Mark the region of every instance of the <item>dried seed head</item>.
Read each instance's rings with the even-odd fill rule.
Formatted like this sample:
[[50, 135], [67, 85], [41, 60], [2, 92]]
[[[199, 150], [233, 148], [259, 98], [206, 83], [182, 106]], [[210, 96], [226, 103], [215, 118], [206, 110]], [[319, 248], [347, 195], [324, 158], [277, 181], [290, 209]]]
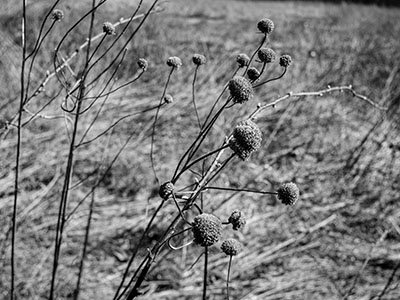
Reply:
[[168, 58], [166, 63], [167, 63], [168, 66], [173, 67], [178, 69], [179, 68], [182, 66], [182, 62], [180, 58], [176, 56], [173, 56]]
[[148, 67], [148, 61], [146, 59], [142, 58], [140, 58], [137, 62], [138, 66], [142, 69], [144, 70], [142, 71], [146, 71]]
[[246, 219], [242, 211], [235, 209], [237, 210], [234, 210], [228, 220], [228, 222], [232, 224], [233, 226], [233, 230], [238, 230], [238, 229], [243, 227], [246, 223]]
[[205, 56], [200, 54], [194, 54], [192, 58], [193, 63], [198, 66], [205, 64], [206, 64], [207, 60]]
[[230, 148], [243, 160], [248, 160], [252, 152], [256, 151], [260, 148], [262, 139], [262, 134], [260, 130], [256, 124], [250, 120], [246, 120], [238, 123], [233, 132], [233, 136], [229, 144]]
[[279, 62], [280, 66], [287, 68], [287, 67], [291, 65], [292, 61], [292, 60], [291, 56], [287, 55], [282, 55]]
[[105, 35], [114, 35], [116, 34], [115, 27], [112, 23], [108, 22], [105, 22], [103, 25], [103, 32], [107, 34]]
[[64, 18], [64, 14], [62, 10], [56, 9], [52, 12], [51, 19], [52, 19], [56, 21], [60, 21]]
[[257, 80], [260, 76], [260, 72], [254, 67], [250, 67], [247, 71], [247, 75], [250, 80], [253, 81]]
[[222, 232], [222, 224], [218, 217], [205, 213], [204, 213], [199, 215], [194, 218], [192, 230], [194, 237], [194, 242], [204, 247], [214, 245], [218, 241], [221, 236]]
[[237, 63], [238, 63], [240, 68], [245, 67], [243, 66], [248, 66], [249, 62], [250, 64], [250, 59], [247, 54], [242, 53], [238, 55], [236, 59]]
[[241, 104], [251, 99], [254, 95], [253, 89], [251, 83], [245, 78], [241, 76], [235, 76], [234, 78], [229, 81], [229, 90], [232, 97], [233, 102]]
[[294, 205], [299, 198], [299, 190], [296, 184], [292, 182], [288, 183], [285, 183], [280, 186], [277, 191], [277, 197], [283, 204], [288, 205]]
[[171, 181], [170, 183], [169, 181], [162, 184], [159, 189], [159, 194], [162, 199], [167, 200], [172, 194], [174, 190], [174, 186]]
[[241, 252], [243, 248], [242, 244], [240, 242], [235, 239], [231, 238], [224, 241], [223, 242], [221, 245], [221, 250], [227, 255], [231, 256], [235, 256]]
[[172, 103], [173, 102], [173, 98], [172, 95], [168, 94], [167, 93], [164, 97], [164, 102], [168, 104]]
[[262, 33], [269, 34], [273, 31], [275, 27], [273, 21], [269, 19], [265, 18], [265, 19], [260, 20], [257, 25], [258, 28]]
[[270, 48], [261, 48], [258, 52], [258, 58], [259, 58], [261, 62], [266, 63], [270, 63], [274, 61], [275, 61], [276, 55], [275, 51]]

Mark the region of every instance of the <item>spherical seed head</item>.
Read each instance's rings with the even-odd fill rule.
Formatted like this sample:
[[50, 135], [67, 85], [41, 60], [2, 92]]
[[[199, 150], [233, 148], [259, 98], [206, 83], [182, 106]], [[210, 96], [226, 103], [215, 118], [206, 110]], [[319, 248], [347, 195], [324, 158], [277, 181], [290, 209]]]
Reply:
[[194, 241], [201, 246], [205, 247], [210, 246], [216, 243], [220, 239], [222, 232], [222, 224], [219, 218], [211, 214], [204, 213], [195, 217], [192, 226], [192, 230], [194, 237]]
[[261, 62], [266, 63], [270, 63], [274, 61], [275, 61], [276, 55], [275, 51], [270, 48], [261, 48], [258, 52], [258, 58], [259, 58]]
[[168, 104], [172, 103], [173, 101], [173, 96], [169, 94], [166, 94], [164, 97], [164, 102]]
[[173, 194], [174, 188], [174, 186], [171, 181], [170, 183], [169, 181], [162, 184], [159, 189], [159, 194], [162, 199], [166, 200]]
[[250, 59], [248, 55], [243, 53], [242, 53], [238, 55], [236, 59], [237, 62], [241, 68], [245, 66], [248, 66], [249, 62], [250, 64]]
[[52, 12], [51, 19], [52, 19], [56, 21], [60, 21], [64, 18], [64, 14], [62, 10], [56, 9]]
[[240, 242], [235, 239], [231, 238], [224, 241], [223, 242], [221, 245], [221, 250], [227, 255], [231, 256], [235, 256], [241, 252], [243, 248], [243, 246]]
[[296, 184], [291, 182], [289, 183], [285, 183], [280, 186], [277, 191], [277, 197], [283, 204], [288, 205], [294, 205], [297, 201], [299, 198], [299, 190]]
[[192, 58], [193, 63], [198, 66], [206, 64], [207, 60], [205, 56], [200, 54], [194, 54]]
[[234, 210], [228, 220], [228, 222], [232, 224], [233, 226], [233, 230], [238, 230], [238, 229], [243, 227], [246, 223], [246, 219], [242, 211], [238, 210]]
[[144, 70], [142, 71], [146, 71], [148, 67], [148, 61], [146, 59], [142, 58], [140, 58], [137, 62], [138, 66], [142, 69]]
[[115, 27], [112, 23], [108, 22], [105, 22], [103, 25], [103, 32], [107, 34], [108, 35], [114, 35], [116, 34]]
[[257, 25], [258, 28], [262, 33], [269, 34], [273, 31], [275, 27], [273, 21], [269, 19], [265, 18], [265, 19], [260, 20]]
[[260, 76], [260, 72], [254, 67], [250, 67], [247, 71], [247, 75], [250, 80], [253, 81], [257, 80]]
[[292, 61], [292, 60], [291, 56], [287, 55], [282, 55], [280, 58], [280, 63], [279, 61], [280, 66], [287, 68], [287, 67], [291, 65]]
[[229, 90], [232, 97], [233, 102], [241, 104], [251, 99], [254, 95], [253, 89], [251, 83], [245, 78], [241, 76], [235, 76], [234, 78], [229, 81]]
[[233, 132], [233, 136], [229, 144], [230, 148], [244, 161], [248, 160], [251, 154], [252, 153], [260, 148], [262, 139], [262, 134], [260, 130], [256, 124], [250, 120], [246, 120], [239, 123], [235, 128]]
[[182, 62], [180, 58], [175, 56], [173, 56], [168, 58], [166, 63], [167, 63], [168, 66], [176, 68], [180, 68], [182, 66]]

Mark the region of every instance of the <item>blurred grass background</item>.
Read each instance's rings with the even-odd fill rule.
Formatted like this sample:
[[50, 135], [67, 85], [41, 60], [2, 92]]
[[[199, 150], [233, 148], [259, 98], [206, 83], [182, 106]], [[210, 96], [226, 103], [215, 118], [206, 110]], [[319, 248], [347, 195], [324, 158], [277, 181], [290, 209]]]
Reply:
[[[270, 38], [270, 46], [279, 54], [290, 54], [294, 62], [284, 79], [258, 89], [256, 99], [223, 115], [207, 140], [204, 151], [215, 148], [239, 121], [255, 108], [258, 102], [265, 103], [290, 91], [312, 91], [330, 86], [352, 84], [356, 90], [390, 108], [385, 114], [347, 94], [334, 94], [319, 98], [292, 99], [260, 115], [257, 122], [263, 132], [263, 148], [247, 162], [235, 161], [214, 185], [274, 190], [282, 182], [295, 181], [301, 189], [301, 200], [293, 207], [283, 207], [274, 197], [209, 191], [204, 198], [206, 210], [226, 219], [234, 208], [242, 209], [248, 217], [248, 224], [242, 232], [226, 231], [225, 237], [235, 237], [245, 244], [245, 251], [233, 260], [231, 279], [231, 299], [342, 299], [367, 259], [366, 267], [360, 275], [349, 299], [369, 299], [379, 294], [400, 258], [400, 160], [399, 117], [400, 9], [366, 5], [286, 1], [180, 1], [163, 4], [165, 11], [152, 16], [136, 38], [130, 43], [127, 58], [118, 73], [120, 84], [130, 79], [137, 71], [136, 61], [140, 56], [148, 59], [151, 66], [139, 83], [124, 89], [111, 97], [89, 136], [94, 137], [120, 117], [154, 105], [158, 102], [169, 70], [164, 61], [172, 54], [181, 57], [185, 65], [173, 76], [168, 92], [174, 96], [174, 103], [162, 110], [155, 139], [156, 166], [162, 182], [169, 179], [179, 159], [197, 132], [195, 115], [191, 103], [191, 82], [194, 70], [191, 58], [194, 53], [203, 53], [209, 62], [198, 71], [197, 102], [202, 119], [236, 67], [235, 57], [240, 53], [252, 54], [261, 38], [256, 29], [257, 20], [267, 17], [274, 21], [276, 28]], [[86, 267], [82, 283], [81, 299], [108, 299], [113, 296], [128, 259], [151, 213], [160, 202], [149, 161], [151, 123], [154, 111], [126, 119], [113, 129], [111, 134], [77, 150], [68, 210], [72, 210], [92, 187], [100, 170], [111, 160], [130, 134], [133, 138], [95, 193], [95, 207]], [[64, 119], [38, 119], [23, 129], [21, 195], [18, 210], [17, 257], [17, 287], [20, 299], [46, 299], [49, 285], [57, 214], [68, 142]], [[164, 250], [144, 287], [145, 299], [186, 299], [201, 298], [202, 263], [188, 270], [202, 250], [193, 245], [180, 251]], [[0, 116], [3, 126], [17, 111], [20, 59], [20, 11], [11, 9], [1, 17], [0, 82]], [[0, 247], [1, 253], [0, 298], [7, 298], [9, 285], [9, 244], [8, 235], [12, 205], [15, 145], [15, 132], [12, 128], [6, 138], [1, 141], [0, 196]], [[58, 276], [57, 299], [71, 299], [76, 280], [89, 203], [87, 199], [68, 222]], [[40, 54], [33, 76], [38, 82], [52, 66], [52, 52], [59, 38], [90, 3], [65, 2], [61, 5], [66, 17], [56, 28]], [[227, 259], [213, 246], [210, 257], [210, 299], [224, 299]], [[129, 16], [135, 7], [131, 1], [110, 1], [98, 11], [97, 32], [101, 32], [101, 23]], [[42, 1], [28, 7], [28, 45], [32, 45], [49, 3]], [[165, 210], [150, 233], [142, 254], [152, 245], [176, 212], [171, 203]], [[66, 56], [85, 40], [87, 26], [85, 22], [67, 41], [62, 50]], [[28, 106], [33, 111], [43, 105], [57, 90], [56, 80], [46, 87], [45, 95]], [[42, 113], [61, 116], [60, 97]], [[385, 299], [399, 299], [398, 274]], [[81, 136], [96, 112], [96, 107], [82, 119]], [[280, 73], [280, 66], [276, 63], [266, 71], [269, 77]], [[81, 60], [76, 60], [71, 67], [79, 72]], [[183, 179], [189, 183], [195, 179], [193, 175]], [[327, 220], [321, 228], [313, 226]]]

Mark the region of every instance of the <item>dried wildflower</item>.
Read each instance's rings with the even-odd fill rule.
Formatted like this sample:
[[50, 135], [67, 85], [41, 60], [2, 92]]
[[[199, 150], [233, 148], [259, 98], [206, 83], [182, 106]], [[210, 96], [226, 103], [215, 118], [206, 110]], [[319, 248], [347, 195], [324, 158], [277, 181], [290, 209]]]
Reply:
[[243, 248], [242, 244], [240, 242], [235, 239], [231, 238], [224, 241], [223, 242], [221, 245], [221, 250], [227, 255], [231, 256], [235, 256], [241, 252]]
[[198, 66], [205, 64], [206, 64], [207, 60], [205, 56], [200, 54], [194, 54], [192, 58], [193, 63]]
[[262, 33], [269, 34], [273, 31], [275, 27], [273, 21], [269, 19], [265, 18], [265, 19], [260, 20], [257, 25], [258, 28]]
[[249, 62], [250, 64], [250, 59], [247, 54], [242, 53], [238, 55], [236, 59], [237, 63], [238, 63], [240, 68], [245, 67], [243, 66], [248, 66]]
[[245, 78], [241, 76], [235, 76], [234, 78], [229, 81], [229, 85], [228, 85], [230, 93], [232, 97], [233, 102], [241, 104], [251, 99], [254, 95], [253, 89], [251, 83]]
[[250, 80], [253, 81], [257, 80], [260, 76], [260, 72], [254, 67], [250, 67], [247, 71], [247, 75]]
[[285, 183], [280, 186], [277, 191], [277, 197], [283, 204], [288, 205], [294, 205], [299, 198], [299, 190], [296, 184], [292, 182], [288, 183]]
[[162, 184], [159, 189], [159, 194], [162, 199], [166, 200], [172, 195], [174, 190], [174, 186], [173, 183], [168, 181]]
[[113, 24], [109, 22], [105, 22], [103, 25], [103, 32], [107, 35], [114, 35], [116, 34], [115, 27]]
[[287, 68], [287, 67], [291, 65], [292, 61], [292, 60], [291, 56], [287, 55], [282, 55], [279, 62], [280, 66]]
[[231, 140], [229, 145], [232, 150], [243, 160], [248, 160], [252, 152], [256, 151], [260, 148], [262, 139], [262, 134], [260, 130], [256, 124], [250, 120], [246, 120], [239, 123], [235, 128], [233, 132], [233, 136]]
[[182, 66], [182, 62], [180, 58], [175, 56], [173, 56], [168, 58], [166, 63], [167, 63], [168, 66], [176, 68], [180, 68]]
[[204, 213], [199, 215], [194, 218], [192, 230], [194, 237], [194, 242], [204, 247], [214, 245], [218, 241], [221, 236], [222, 232], [222, 224], [218, 217], [211, 214]]
[[266, 63], [270, 63], [274, 61], [276, 57], [276, 55], [275, 51], [270, 48], [261, 48], [258, 52], [258, 58], [259, 58], [261, 62]]
[[173, 98], [172, 95], [168, 94], [167, 93], [164, 97], [164, 102], [168, 104], [172, 103], [173, 102]]
[[233, 230], [237, 230], [242, 227], [246, 224], [246, 219], [244, 215], [241, 210], [235, 209], [237, 210], [234, 210], [228, 220], [228, 222], [232, 224], [233, 226]]
[[146, 71], [148, 67], [148, 61], [146, 59], [142, 58], [140, 58], [137, 62], [138, 66], [142, 69], [144, 70], [142, 71]]
[[56, 9], [52, 12], [51, 19], [52, 19], [56, 21], [60, 21], [64, 18], [64, 14], [62, 10]]

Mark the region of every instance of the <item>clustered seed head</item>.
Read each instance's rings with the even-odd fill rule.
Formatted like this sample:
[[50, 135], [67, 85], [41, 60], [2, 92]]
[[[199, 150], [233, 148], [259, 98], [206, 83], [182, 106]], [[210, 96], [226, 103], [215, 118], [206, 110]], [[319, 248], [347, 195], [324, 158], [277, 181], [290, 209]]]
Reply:
[[288, 205], [294, 205], [297, 201], [299, 198], [299, 190], [296, 184], [292, 182], [288, 183], [285, 183], [280, 186], [277, 191], [277, 197], [283, 204]]
[[56, 21], [60, 21], [64, 18], [64, 14], [62, 10], [56, 9], [52, 12], [51, 19], [52, 19]]
[[140, 58], [137, 62], [138, 66], [142, 69], [144, 70], [142, 71], [146, 71], [148, 67], [148, 61], [146, 59], [142, 58]]
[[243, 246], [240, 242], [235, 239], [231, 238], [224, 241], [223, 242], [221, 245], [221, 250], [227, 255], [231, 256], [235, 256], [241, 252], [243, 248]]
[[162, 184], [159, 189], [159, 194], [162, 199], [167, 200], [172, 194], [174, 190], [174, 186], [173, 183], [168, 181]]
[[172, 103], [173, 101], [173, 96], [169, 94], [166, 94], [164, 97], [164, 102], [168, 104]]
[[260, 148], [262, 139], [262, 134], [260, 130], [256, 124], [250, 120], [246, 120], [238, 123], [233, 132], [233, 136], [229, 144], [230, 148], [244, 161], [248, 160], [251, 154], [252, 153]]
[[287, 55], [282, 55], [280, 58], [280, 63], [279, 61], [280, 66], [287, 68], [287, 67], [291, 65], [292, 61], [292, 60], [291, 56]]
[[206, 64], [207, 60], [205, 56], [200, 54], [194, 54], [192, 58], [193, 63], [198, 66]]
[[247, 75], [250, 80], [253, 81], [257, 80], [260, 76], [260, 72], [254, 67], [250, 67], [247, 71]]
[[241, 104], [251, 99], [254, 95], [253, 89], [251, 83], [245, 78], [241, 76], [235, 76], [234, 78], [229, 81], [229, 85], [228, 85], [230, 93], [232, 97], [233, 102]]
[[194, 241], [201, 246], [206, 247], [210, 246], [216, 243], [220, 239], [222, 232], [222, 223], [219, 218], [211, 214], [203, 213], [194, 218], [192, 225], [192, 230], [194, 237]]
[[237, 63], [238, 63], [240, 68], [245, 67], [243, 66], [248, 66], [249, 62], [250, 64], [250, 59], [248, 55], [243, 53], [242, 53], [238, 55], [236, 59]]
[[274, 61], [275, 61], [276, 55], [275, 51], [270, 48], [261, 48], [258, 52], [258, 58], [259, 58], [261, 62], [266, 63], [270, 63]]
[[227, 221], [233, 225], [233, 230], [238, 230], [238, 229], [243, 227], [246, 223], [246, 219], [244, 215], [240, 210], [237, 209], [233, 211], [231, 215], [228, 219], [229, 220]]
[[273, 21], [269, 19], [265, 18], [265, 19], [260, 20], [257, 25], [258, 28], [262, 33], [269, 34], [273, 31], [275, 27]]
[[173, 56], [168, 58], [166, 63], [167, 63], [168, 66], [173, 67], [178, 69], [179, 68], [182, 66], [182, 62], [180, 58], [176, 56]]
[[115, 27], [112, 23], [108, 22], [105, 22], [103, 25], [103, 32], [107, 34], [108, 35], [114, 35], [116, 34]]

